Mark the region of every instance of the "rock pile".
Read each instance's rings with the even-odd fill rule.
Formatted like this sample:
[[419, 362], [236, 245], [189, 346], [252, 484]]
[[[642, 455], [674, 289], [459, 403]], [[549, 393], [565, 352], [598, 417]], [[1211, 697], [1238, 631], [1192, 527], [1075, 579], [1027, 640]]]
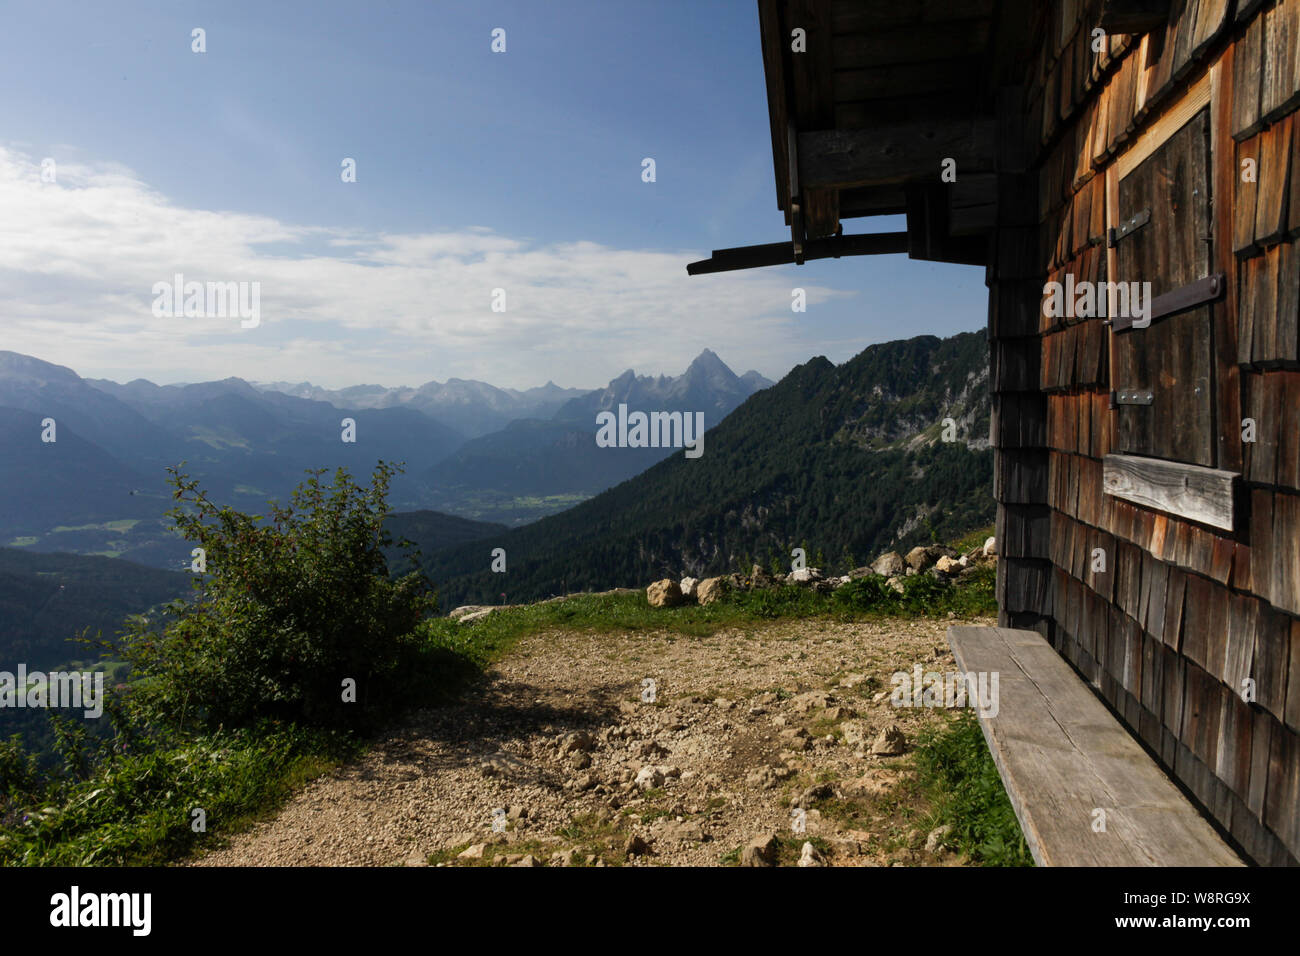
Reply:
[[701, 579], [685, 575], [679, 582], [667, 577], [646, 587], [647, 599], [652, 607], [672, 607], [693, 603], [708, 605], [718, 600], [730, 590], [759, 590], [794, 584], [822, 593], [829, 593], [855, 580], [873, 576], [884, 578], [889, 585], [901, 594], [905, 577], [927, 573], [943, 581], [961, 580], [979, 566], [996, 561], [997, 551], [995, 539], [990, 537], [984, 543], [963, 554], [950, 547], [939, 545], [913, 547], [904, 557], [895, 551], [883, 552], [870, 565], [853, 569], [843, 576], [826, 576], [820, 568], [811, 567], [796, 569], [783, 576], [774, 575], [760, 565], [754, 564], [749, 575], [732, 574]]

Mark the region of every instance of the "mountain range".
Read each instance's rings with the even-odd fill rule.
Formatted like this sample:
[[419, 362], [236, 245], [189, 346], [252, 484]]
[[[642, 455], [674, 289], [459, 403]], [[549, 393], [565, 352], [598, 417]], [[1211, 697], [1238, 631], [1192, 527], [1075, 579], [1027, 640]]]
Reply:
[[[566, 511], [505, 533], [426, 555], [423, 563], [446, 605], [527, 600], [579, 590], [641, 585], [658, 578], [748, 571], [752, 562], [789, 564], [791, 548], [804, 547], [809, 559], [846, 569], [868, 561], [886, 548], [948, 540], [993, 521], [988, 348], [985, 333], [967, 333], [944, 339], [928, 336], [872, 346], [839, 367], [819, 356], [796, 368], [778, 383], [755, 394], [708, 432], [703, 457], [693, 460], [674, 454], [637, 476]], [[507, 551], [506, 573], [490, 571], [491, 553], [497, 547]], [[952, 419], [954, 441], [945, 440], [945, 419]]]
[[319, 387], [307, 382], [294, 384], [279, 382], [262, 384], [251, 383], [257, 390], [328, 403], [338, 408], [367, 409], [407, 407], [423, 413], [471, 439], [502, 429], [515, 419], [550, 418], [568, 401], [587, 394], [588, 389], [562, 388], [549, 381], [543, 386], [522, 390], [495, 387], [485, 382], [452, 378], [443, 384], [433, 380], [418, 387], [387, 387], [376, 385], [360, 385], [334, 390]]
[[[308, 469], [346, 467], [358, 478], [367, 477], [378, 459], [404, 462], [405, 471], [393, 484], [389, 500], [396, 510], [434, 509], [470, 518], [520, 523], [566, 508], [640, 472], [672, 449], [596, 448], [594, 411], [616, 400], [640, 403], [647, 409], [704, 411], [711, 425], [768, 381], [752, 371], [739, 378], [707, 349], [681, 376], [639, 377], [629, 370], [601, 390], [561, 389], [552, 383], [522, 391], [455, 379], [411, 389], [364, 386], [332, 391], [309, 385], [255, 386], [239, 378], [193, 384], [159, 385], [140, 378], [125, 384], [79, 377], [73, 370], [18, 353], [0, 352], [0, 546], [122, 557], [171, 570], [187, 564], [188, 548], [175, 538], [163, 516], [171, 502], [165, 469], [182, 461], [212, 497], [245, 511], [262, 512], [269, 498], [284, 499]], [[344, 419], [354, 422], [356, 442], [345, 442]], [[54, 431], [48, 435], [41, 423], [53, 419]]]
[[638, 376], [629, 369], [604, 388], [571, 398], [556, 410], [551, 420], [524, 419], [511, 422], [505, 429], [469, 441], [427, 472], [431, 508], [518, 524], [561, 510], [634, 476], [677, 451], [671, 448], [598, 448], [596, 441], [596, 415], [625, 405], [630, 409], [703, 413], [706, 429], [718, 423], [751, 395], [774, 384], [754, 371], [736, 376], [713, 351], [705, 349], [680, 376]]
[[[346, 410], [318, 398], [284, 394], [235, 379], [195, 385], [90, 382], [61, 367], [9, 352], [0, 356], [0, 663], [17, 657], [47, 666], [75, 656], [66, 639], [86, 626], [112, 634], [116, 622], [188, 590], [188, 549], [160, 515], [171, 503], [161, 483], [161, 464], [175, 454], [206, 468], [206, 485], [226, 490], [239, 508], [262, 511], [250, 488], [295, 479], [293, 468], [346, 463], [363, 478], [376, 458], [426, 456], [403, 493], [423, 495], [413, 508], [397, 495], [388, 531], [417, 543], [420, 564], [437, 586], [442, 606], [527, 600], [578, 590], [643, 584], [654, 578], [747, 569], [752, 561], [788, 563], [791, 547], [805, 547], [810, 560], [847, 569], [887, 548], [951, 538], [990, 522], [993, 514], [988, 351], [982, 332], [942, 339], [929, 336], [872, 346], [841, 366], [815, 357], [767, 388], [760, 377], [735, 376], [711, 351], [701, 355], [681, 377], [618, 376], [608, 388], [564, 399], [549, 420], [523, 419], [470, 441], [408, 404]], [[594, 415], [623, 404], [704, 412], [709, 425], [703, 457], [691, 460], [675, 449], [608, 449], [593, 445]], [[429, 509], [431, 476], [455, 476], [483, 496], [562, 495], [577, 482], [596, 491], [567, 510], [516, 528]], [[346, 412], [384, 452], [338, 445], [338, 419]], [[57, 442], [40, 442], [41, 419], [57, 420]], [[508, 554], [505, 574], [489, 571], [493, 548]], [[956, 424], [956, 441], [942, 440], [947, 417]], [[644, 470], [620, 477], [643, 452]], [[411, 436], [442, 449], [410, 449]], [[408, 567], [391, 548], [390, 569]]]

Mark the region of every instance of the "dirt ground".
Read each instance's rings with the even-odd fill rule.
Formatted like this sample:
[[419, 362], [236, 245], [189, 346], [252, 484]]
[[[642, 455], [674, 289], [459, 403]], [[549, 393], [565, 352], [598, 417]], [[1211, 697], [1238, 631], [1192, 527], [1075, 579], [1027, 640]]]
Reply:
[[[955, 669], [945, 636], [948, 624], [977, 622], [899, 620], [863, 622], [781, 621], [693, 637], [670, 633], [543, 633], [525, 639], [458, 703], [420, 713], [357, 761], [308, 784], [273, 818], [235, 836], [187, 865], [703, 865], [796, 863], [802, 851], [806, 865], [961, 865], [962, 860], [921, 828], [924, 808], [908, 781], [909, 754], [918, 731], [943, 719], [935, 710], [892, 707], [888, 696], [895, 671]], [[904, 736], [883, 735], [892, 723]]]

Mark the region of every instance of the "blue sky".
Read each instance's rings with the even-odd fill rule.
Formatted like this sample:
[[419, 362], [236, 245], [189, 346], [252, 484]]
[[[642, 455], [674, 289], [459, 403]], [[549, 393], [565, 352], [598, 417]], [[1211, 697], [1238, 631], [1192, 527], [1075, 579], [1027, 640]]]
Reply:
[[[309, 380], [332, 387], [367, 382], [395, 385], [461, 376], [519, 388], [542, 382], [594, 388], [630, 366], [649, 374], [676, 373], [704, 347], [712, 348], [738, 372], [753, 367], [774, 379], [816, 354], [841, 363], [874, 341], [979, 328], [986, 318], [983, 270], [875, 256], [688, 279], [684, 265], [718, 247], [777, 241], [788, 235], [776, 207], [756, 9], [752, 0], [632, 2], [177, 2], [15, 4], [6, 8], [0, 54], [0, 201], [1, 347], [36, 355], [93, 376], [187, 382], [236, 375], [254, 380]], [[160, 318], [151, 313], [152, 286], [179, 273], [196, 280], [259, 282], [262, 318], [254, 329], [224, 317]], [[901, 229], [897, 220], [848, 221], [849, 232]], [[791, 313], [790, 289], [808, 289], [808, 312]], [[655, 158], [657, 182], [641, 182], [642, 158]], [[344, 157], [356, 159], [357, 182], [339, 179]], [[490, 311], [493, 288], [506, 289], [506, 312]], [[491, 52], [492, 29], [506, 30], [506, 53]], [[41, 160], [54, 159], [57, 182], [41, 182]], [[206, 53], [191, 51], [195, 27], [206, 30]]]

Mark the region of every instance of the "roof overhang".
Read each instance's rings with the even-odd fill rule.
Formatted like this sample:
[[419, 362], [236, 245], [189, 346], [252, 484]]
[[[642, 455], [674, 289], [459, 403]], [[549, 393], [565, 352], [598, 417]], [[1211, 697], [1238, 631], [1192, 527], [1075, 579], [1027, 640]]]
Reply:
[[[913, 258], [984, 265], [987, 255], [987, 237], [996, 225], [996, 103], [999, 89], [1015, 82], [1033, 14], [1033, 0], [758, 0], [777, 200], [791, 234], [789, 242], [715, 252], [713, 258], [687, 267], [694, 274], [834, 256], [907, 252]], [[843, 220], [885, 215], [906, 215], [907, 232], [843, 236]], [[955, 178], [943, 175], [946, 159]]]

